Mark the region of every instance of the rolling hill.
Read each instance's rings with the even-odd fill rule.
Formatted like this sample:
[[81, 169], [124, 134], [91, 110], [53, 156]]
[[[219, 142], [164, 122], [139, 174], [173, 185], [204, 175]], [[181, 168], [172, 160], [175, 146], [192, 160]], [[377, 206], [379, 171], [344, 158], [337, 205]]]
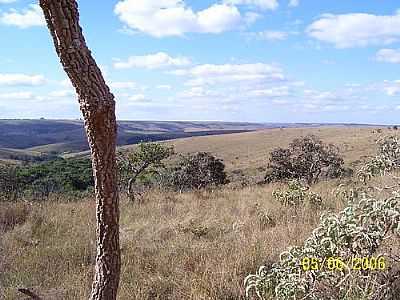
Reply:
[[[274, 123], [247, 123], [225, 122], [194, 122], [156, 121], [118, 121], [118, 144], [122, 149], [127, 148], [142, 141], [162, 141], [171, 140], [176, 141], [177, 150], [190, 150], [194, 141], [211, 141], [198, 145], [195, 149], [214, 152], [219, 152], [220, 148], [229, 145], [229, 151], [238, 150], [245, 155], [249, 152], [250, 147], [257, 147], [252, 139], [261, 141], [260, 150], [266, 151], [274, 139], [281, 139], [282, 128], [301, 128], [317, 132], [322, 125], [300, 123], [294, 124], [286, 123], [282, 124]], [[82, 120], [42, 120], [0, 120], [0, 159], [13, 162], [24, 161], [37, 161], [51, 159], [56, 156], [71, 157], [87, 155], [89, 149]], [[337, 129], [350, 127], [356, 130], [360, 128], [370, 128], [370, 125], [345, 124], [326, 124], [322, 126]], [[243, 157], [236, 158], [237, 154], [227, 156], [228, 165], [243, 164]], [[272, 129], [274, 133], [270, 138], [264, 133], [258, 131]], [[289, 141], [293, 134], [286, 135], [286, 130], [282, 142]], [[297, 129], [301, 131], [292, 131], [301, 135], [302, 129]], [[257, 159], [253, 151], [252, 160]]]

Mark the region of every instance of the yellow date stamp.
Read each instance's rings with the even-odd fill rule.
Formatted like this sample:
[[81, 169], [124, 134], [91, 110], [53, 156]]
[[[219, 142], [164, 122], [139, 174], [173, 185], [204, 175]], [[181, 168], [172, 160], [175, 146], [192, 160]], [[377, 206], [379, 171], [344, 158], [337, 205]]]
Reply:
[[387, 267], [387, 263], [384, 256], [378, 257], [352, 257], [346, 260], [340, 257], [329, 257], [325, 258], [309, 257], [304, 257], [300, 262], [301, 267], [303, 271], [343, 271], [347, 270], [356, 271], [377, 271], [384, 271]]

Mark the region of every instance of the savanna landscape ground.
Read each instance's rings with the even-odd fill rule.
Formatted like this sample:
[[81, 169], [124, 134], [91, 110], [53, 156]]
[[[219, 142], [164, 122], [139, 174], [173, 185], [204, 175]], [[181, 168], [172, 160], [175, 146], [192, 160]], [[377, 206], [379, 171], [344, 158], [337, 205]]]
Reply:
[[[122, 269], [119, 299], [163, 299], [224, 300], [245, 299], [244, 278], [257, 270], [259, 266], [271, 264], [279, 259], [279, 254], [290, 246], [302, 244], [319, 222], [321, 214], [326, 210], [339, 211], [347, 204], [333, 192], [341, 183], [354, 185], [348, 178], [322, 181], [312, 186], [311, 190], [322, 196], [324, 204], [318, 209], [304, 205], [295, 209], [283, 206], [273, 199], [271, 192], [284, 185], [280, 183], [243, 186], [234, 182], [218, 189], [179, 193], [169, 192], [155, 189], [147, 193], [141, 202], [130, 203], [124, 196], [121, 200], [121, 225], [120, 234], [122, 253]], [[92, 280], [95, 255], [95, 207], [94, 197], [72, 202], [66, 199], [33, 203], [21, 200], [15, 203], [0, 203], [0, 299], [23, 299], [16, 289], [22, 287], [32, 288], [45, 299], [83, 299], [88, 297]], [[288, 129], [273, 129], [244, 133], [215, 136], [185, 138], [166, 142], [174, 145], [177, 153], [207, 151], [223, 159], [229, 176], [240, 170], [248, 177], [261, 179], [264, 175], [270, 151], [277, 147], [286, 147], [294, 138], [311, 134], [318, 136], [321, 140], [338, 146], [347, 166], [356, 170], [367, 156], [375, 155], [376, 149], [375, 140], [382, 134], [394, 132], [384, 127], [380, 135], [375, 128], [342, 127], [328, 127]], [[389, 178], [384, 176], [372, 179], [376, 184], [389, 182]], [[123, 146], [122, 149], [129, 149], [135, 146]]]

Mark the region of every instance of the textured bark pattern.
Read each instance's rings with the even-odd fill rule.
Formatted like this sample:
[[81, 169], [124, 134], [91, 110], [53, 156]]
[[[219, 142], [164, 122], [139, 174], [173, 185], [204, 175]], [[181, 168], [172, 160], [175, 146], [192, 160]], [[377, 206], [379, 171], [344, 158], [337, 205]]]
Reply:
[[115, 156], [117, 127], [115, 113], [115, 104], [114, 97], [107, 86], [101, 73], [86, 44], [79, 22], [78, 6], [76, 0], [40, 0], [40, 5], [44, 13], [48, 27], [52, 36], [56, 50], [62, 65], [77, 92], [80, 106], [85, 122], [85, 127], [91, 151], [95, 182], [96, 199], [97, 235], [97, 252], [95, 270], [95, 275], [92, 288], [91, 299], [116, 300], [120, 274], [119, 217], [119, 200], [116, 176], [116, 163]]

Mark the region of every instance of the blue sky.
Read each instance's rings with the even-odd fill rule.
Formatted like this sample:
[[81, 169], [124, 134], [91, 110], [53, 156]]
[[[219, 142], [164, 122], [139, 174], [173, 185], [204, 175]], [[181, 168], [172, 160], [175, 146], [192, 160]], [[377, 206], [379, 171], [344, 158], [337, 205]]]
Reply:
[[[200, 1], [166, 0], [123, 0], [119, 1], [78, 1], [85, 37], [117, 100], [117, 118], [127, 120], [204, 120], [270, 122], [349, 122], [390, 124], [399, 123], [400, 105], [400, 5], [398, 1], [376, 0], [204, 0]], [[0, 33], [2, 40], [0, 51], [0, 118], [80, 118], [80, 113], [75, 94], [60, 65], [37, 2], [22, 0], [0, 0]]]

